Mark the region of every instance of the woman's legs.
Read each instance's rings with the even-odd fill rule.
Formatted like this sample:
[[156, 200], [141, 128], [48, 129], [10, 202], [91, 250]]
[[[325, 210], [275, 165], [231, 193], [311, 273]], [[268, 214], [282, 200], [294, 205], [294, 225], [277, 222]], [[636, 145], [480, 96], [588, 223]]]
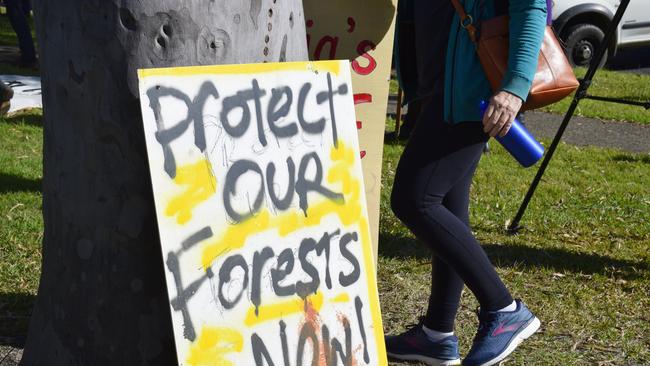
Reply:
[[[511, 304], [513, 300], [480, 245], [473, 236], [467, 223], [444, 205], [445, 198], [456, 189], [468, 194], [468, 186], [487, 139], [480, 123], [465, 123], [453, 126], [444, 123], [442, 119], [442, 97], [436, 96], [424, 109], [399, 163], [392, 192], [392, 210], [418, 238], [429, 245], [440, 262], [445, 263], [447, 267], [438, 265], [433, 274], [441, 280], [434, 280], [434, 291], [444, 296], [439, 304], [434, 298], [433, 304], [450, 313], [452, 308], [457, 307], [460, 286], [458, 281], [446, 287], [442, 282], [453, 281], [453, 271], [464, 281], [477, 298], [483, 309], [496, 310]], [[439, 322], [449, 328], [449, 319]]]
[[[441, 332], [453, 332], [454, 328], [454, 323], [460, 300], [461, 293], [464, 286], [463, 281], [453, 268], [438, 256], [434, 254], [432, 257], [431, 288], [427, 312], [424, 320], [424, 324], [427, 328]], [[478, 161], [477, 161], [464, 177], [446, 194], [443, 200], [443, 205], [469, 228], [469, 194], [472, 180]]]
[[31, 63], [36, 61], [36, 53], [32, 37], [25, 10], [23, 9], [24, 1], [18, 0], [5, 0], [5, 4], [10, 22], [19, 40], [19, 46], [21, 53], [21, 62]]
[[464, 286], [462, 279], [453, 268], [436, 255], [432, 255], [431, 285], [431, 291], [426, 315], [423, 321], [423, 325], [432, 330], [445, 333], [453, 332], [456, 314], [459, 306], [461, 293]]

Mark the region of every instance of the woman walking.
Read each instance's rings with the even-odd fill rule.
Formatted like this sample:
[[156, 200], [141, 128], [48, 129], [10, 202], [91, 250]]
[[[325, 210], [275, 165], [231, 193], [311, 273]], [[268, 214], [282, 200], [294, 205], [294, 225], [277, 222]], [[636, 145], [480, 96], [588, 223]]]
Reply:
[[[480, 27], [480, 21], [506, 13], [510, 16], [509, 27], [510, 34], [508, 67], [500, 91], [492, 92], [467, 31], [467, 22], [460, 23], [458, 15], [454, 15], [450, 29], [437, 30], [449, 32], [444, 65], [444, 88], [436, 88], [436, 81], [428, 84], [429, 95], [397, 168], [392, 194], [392, 209], [396, 215], [433, 253], [430, 297], [427, 312], [421, 324], [400, 335], [386, 337], [388, 355], [396, 359], [422, 361], [430, 365], [459, 365], [458, 340], [454, 335], [454, 323], [463, 286], [467, 285], [480, 304], [479, 326], [469, 353], [463, 358], [463, 365], [494, 365], [504, 359], [524, 340], [538, 330], [540, 322], [519, 299], [515, 301], [470, 230], [468, 209], [470, 185], [485, 144], [490, 137], [506, 134], [529, 92], [534, 75], [546, 23], [546, 0], [485, 0], [458, 0], [475, 24]], [[416, 15], [449, 11], [449, 0], [438, 1], [416, 1]], [[480, 100], [489, 100], [489, 107], [483, 117], [478, 108]], [[418, 64], [418, 69], [428, 67], [425, 59]], [[418, 3], [430, 10], [417, 10]], [[439, 39], [441, 35], [437, 34], [431, 39]], [[436, 19], [443, 20], [447, 15], [443, 15]], [[435, 21], [427, 26], [435, 27]]]

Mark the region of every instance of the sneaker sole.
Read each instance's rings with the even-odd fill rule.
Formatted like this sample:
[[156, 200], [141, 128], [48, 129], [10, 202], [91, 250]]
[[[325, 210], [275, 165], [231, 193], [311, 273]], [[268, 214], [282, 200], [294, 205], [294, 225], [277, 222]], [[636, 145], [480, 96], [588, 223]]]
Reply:
[[461, 365], [461, 359], [447, 360], [437, 359], [421, 355], [413, 354], [395, 354], [387, 351], [387, 355], [391, 358], [396, 360], [407, 361], [417, 361], [422, 362], [430, 366], [444, 366]]
[[539, 328], [541, 324], [539, 319], [536, 316], [527, 326], [516, 335], [504, 351], [495, 358], [478, 366], [488, 366], [495, 365], [502, 361], [509, 355], [525, 340], [534, 334]]

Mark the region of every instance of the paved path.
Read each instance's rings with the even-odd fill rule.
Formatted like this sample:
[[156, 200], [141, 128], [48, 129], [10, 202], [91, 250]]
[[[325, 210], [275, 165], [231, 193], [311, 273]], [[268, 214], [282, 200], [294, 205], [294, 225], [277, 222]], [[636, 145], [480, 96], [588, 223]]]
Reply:
[[[602, 121], [597, 119], [574, 116], [570, 122], [561, 140], [570, 144], [582, 146], [593, 146], [614, 148], [630, 152], [650, 153], [650, 125], [644, 125], [626, 122]], [[553, 138], [558, 130], [564, 116], [555, 114], [539, 112], [530, 112], [526, 114], [525, 124], [536, 137]]]
[[0, 366], [17, 366], [22, 356], [22, 349], [11, 346], [0, 345]]
[[[624, 151], [640, 153], [650, 153], [650, 125], [644, 125], [635, 123], [608, 121], [602, 121], [597, 119], [574, 116], [567, 127], [562, 140], [567, 143], [580, 146], [593, 146], [619, 149]], [[540, 112], [530, 112], [526, 114], [525, 124], [535, 137], [553, 139], [561, 123], [563, 115]], [[396, 99], [392, 95], [389, 99], [388, 114], [394, 117], [395, 113]]]

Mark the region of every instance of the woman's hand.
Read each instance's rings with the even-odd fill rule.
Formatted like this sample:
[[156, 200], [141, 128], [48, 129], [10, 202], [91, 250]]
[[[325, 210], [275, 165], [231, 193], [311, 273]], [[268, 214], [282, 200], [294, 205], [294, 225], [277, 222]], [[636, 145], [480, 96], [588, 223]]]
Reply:
[[509, 130], [522, 105], [522, 100], [515, 95], [505, 91], [500, 91], [493, 96], [490, 100], [489, 106], [483, 116], [483, 120], [484, 132], [488, 134], [492, 137], [496, 137], [498, 135], [501, 137], [505, 136]]

